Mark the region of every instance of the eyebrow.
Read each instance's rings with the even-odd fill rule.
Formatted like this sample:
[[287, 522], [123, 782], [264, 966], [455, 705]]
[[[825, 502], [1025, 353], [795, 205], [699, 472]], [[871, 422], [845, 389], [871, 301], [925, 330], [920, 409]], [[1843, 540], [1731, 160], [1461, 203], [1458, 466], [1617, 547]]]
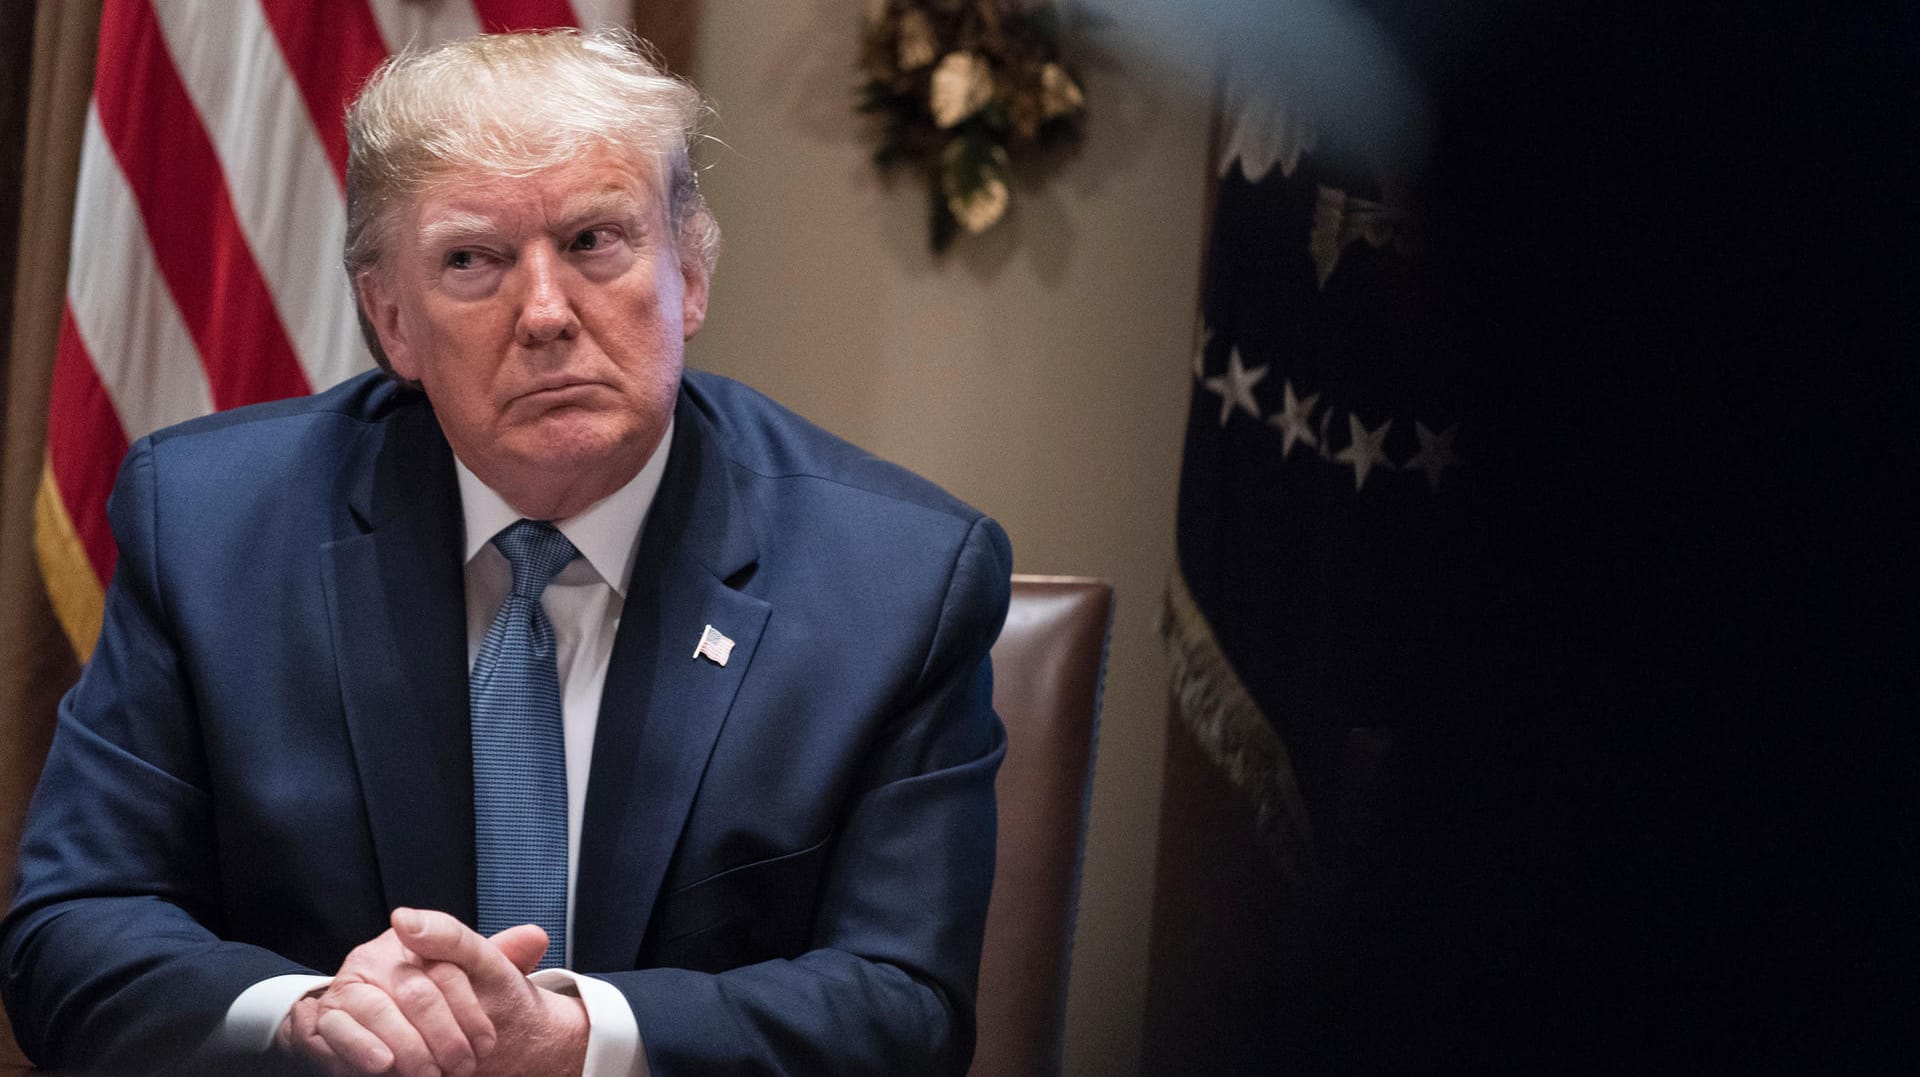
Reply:
[[451, 245], [489, 235], [497, 231], [497, 227], [491, 219], [481, 215], [461, 212], [450, 214], [420, 228], [419, 239], [422, 246], [428, 249], [435, 249], [444, 245]]
[[579, 224], [598, 218], [616, 218], [624, 222], [636, 220], [640, 217], [640, 207], [630, 192], [623, 189], [613, 189], [594, 193], [568, 205], [565, 212], [558, 217], [565, 230], [570, 230]]
[[[485, 215], [466, 212], [452, 212], [420, 228], [418, 238], [423, 248], [431, 250], [484, 238], [496, 234], [499, 229], [495, 222]], [[573, 202], [559, 218], [562, 231], [570, 230], [579, 223], [596, 218], [615, 217], [628, 221], [639, 216], [639, 208], [630, 192], [616, 189], [598, 192]]]

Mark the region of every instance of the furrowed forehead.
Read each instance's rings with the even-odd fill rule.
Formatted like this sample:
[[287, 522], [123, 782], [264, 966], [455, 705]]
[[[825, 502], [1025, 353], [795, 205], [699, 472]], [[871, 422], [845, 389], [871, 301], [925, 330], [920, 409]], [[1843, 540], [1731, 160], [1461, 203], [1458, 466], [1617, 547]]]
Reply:
[[522, 177], [463, 174], [456, 170], [444, 173], [424, 189], [415, 205], [418, 230], [411, 240], [429, 249], [498, 235], [503, 231], [530, 228], [561, 229], [588, 224], [597, 220], [646, 218], [659, 199], [645, 173], [629, 168], [608, 168], [609, 160], [588, 158]]

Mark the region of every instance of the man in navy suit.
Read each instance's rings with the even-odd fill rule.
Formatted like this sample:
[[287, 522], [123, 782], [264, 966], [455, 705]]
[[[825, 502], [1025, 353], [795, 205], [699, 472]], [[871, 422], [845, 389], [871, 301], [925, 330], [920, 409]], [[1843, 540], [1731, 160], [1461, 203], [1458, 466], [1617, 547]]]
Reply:
[[[17, 897], [0, 933], [0, 972], [16, 1035], [40, 1065], [114, 1070], [298, 1064], [338, 1073], [963, 1072], [971, 1056], [973, 996], [993, 858], [993, 779], [1003, 748], [986, 656], [1006, 610], [1011, 553], [998, 525], [921, 480], [835, 439], [739, 384], [682, 370], [683, 343], [701, 327], [718, 238], [686, 157], [699, 99], [617, 38], [554, 34], [473, 39], [396, 60], [361, 95], [350, 116], [348, 273], [382, 368], [317, 396], [212, 416], [146, 437], [131, 449], [110, 507], [121, 554], [94, 660], [65, 703], [23, 843]], [[566, 784], [565, 922], [477, 931], [490, 853], [477, 835], [476, 776], [486, 767], [468, 681], [521, 569], [494, 537], [527, 528], [560, 533], [571, 557], [538, 596], [551, 648]]]

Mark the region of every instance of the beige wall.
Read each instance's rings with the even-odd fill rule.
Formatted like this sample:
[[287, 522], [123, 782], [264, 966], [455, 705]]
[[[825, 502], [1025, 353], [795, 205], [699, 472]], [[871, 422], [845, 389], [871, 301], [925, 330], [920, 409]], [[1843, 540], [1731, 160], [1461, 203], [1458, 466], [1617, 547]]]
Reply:
[[1103, 57], [1087, 75], [1092, 120], [1084, 149], [1040, 191], [1018, 190], [1013, 219], [937, 261], [926, 251], [924, 186], [902, 175], [890, 187], [873, 174], [852, 102], [855, 27], [863, 0], [704, 0], [694, 71], [719, 112], [705, 185], [727, 238], [707, 327], [690, 350], [693, 364], [744, 379], [847, 438], [923, 473], [1001, 520], [1012, 537], [1018, 571], [1095, 574], [1115, 581], [1119, 593], [1074, 963], [1066, 1062], [1068, 1074], [1126, 1075], [1137, 1067], [1162, 752], [1166, 667], [1151, 620], [1172, 554], [1173, 518], [1197, 293], [1206, 128], [1205, 103], [1150, 70], [1152, 49], [1112, 0], [1098, 39]]

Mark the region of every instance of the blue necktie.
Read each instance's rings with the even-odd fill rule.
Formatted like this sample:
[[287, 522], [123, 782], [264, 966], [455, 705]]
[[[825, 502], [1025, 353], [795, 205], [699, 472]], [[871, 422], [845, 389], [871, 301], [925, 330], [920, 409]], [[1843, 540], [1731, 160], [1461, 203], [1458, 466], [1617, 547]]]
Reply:
[[522, 520], [502, 530], [492, 541], [512, 567], [512, 589], [486, 632], [470, 676], [470, 693], [476, 834], [478, 929], [487, 936], [519, 923], [536, 923], [548, 933], [549, 945], [539, 967], [558, 967], [564, 961], [567, 894], [568, 806], [566, 764], [553, 628], [540, 599], [550, 580], [579, 554], [570, 542], [547, 522]]

